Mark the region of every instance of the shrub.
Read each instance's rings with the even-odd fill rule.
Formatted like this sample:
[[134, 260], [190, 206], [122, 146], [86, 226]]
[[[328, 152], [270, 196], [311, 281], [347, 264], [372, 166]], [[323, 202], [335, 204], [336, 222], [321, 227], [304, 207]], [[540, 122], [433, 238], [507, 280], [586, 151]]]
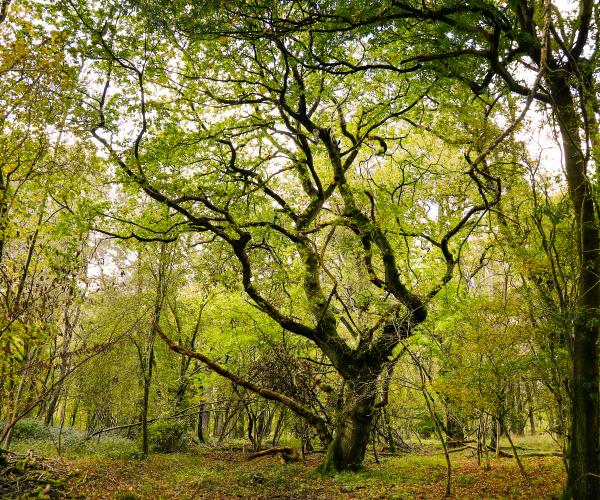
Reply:
[[184, 434], [185, 430], [185, 426], [182, 422], [172, 421], [158, 421], [149, 425], [148, 430], [148, 437], [150, 446], [153, 451], [168, 453], [181, 450], [185, 447]]
[[20, 419], [15, 425], [13, 429], [13, 439], [20, 440], [40, 440], [50, 438], [50, 431], [40, 421], [33, 419]]
[[435, 430], [435, 422], [428, 416], [424, 416], [417, 420], [415, 427], [420, 437], [425, 439], [430, 438], [434, 434]]

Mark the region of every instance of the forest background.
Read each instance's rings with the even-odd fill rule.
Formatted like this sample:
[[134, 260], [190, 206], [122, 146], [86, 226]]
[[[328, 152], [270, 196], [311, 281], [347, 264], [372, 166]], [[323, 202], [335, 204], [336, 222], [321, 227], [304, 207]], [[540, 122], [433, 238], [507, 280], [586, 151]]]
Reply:
[[368, 456], [421, 450], [423, 440], [434, 439], [446, 465], [444, 493], [453, 492], [452, 457], [466, 450], [487, 470], [491, 456], [511, 455], [522, 477], [530, 480], [520, 435], [548, 436], [546, 450], [566, 472], [565, 498], [599, 497], [598, 321], [600, 264], [596, 173], [599, 151], [598, 48], [600, 8], [590, 0], [557, 7], [550, 1], [324, 2], [227, 1], [125, 2], [3, 0], [0, 9], [0, 167], [0, 353], [1, 447], [7, 450], [34, 437], [52, 441], [59, 456], [113, 439], [142, 459], [152, 454], [234, 444], [251, 453], [271, 445], [284, 461], [319, 452], [319, 469], [324, 475], [360, 470]]

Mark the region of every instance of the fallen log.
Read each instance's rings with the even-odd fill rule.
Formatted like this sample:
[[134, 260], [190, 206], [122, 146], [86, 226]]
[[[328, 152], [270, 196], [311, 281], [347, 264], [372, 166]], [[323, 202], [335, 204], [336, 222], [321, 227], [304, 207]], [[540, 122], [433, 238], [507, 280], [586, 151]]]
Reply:
[[459, 448], [448, 449], [448, 453], [453, 453], [460, 452], [466, 450], [471, 450], [476, 452], [477, 450], [477, 448], [473, 446], [467, 445], [464, 446]]
[[530, 457], [562, 457], [563, 455], [564, 454], [560, 451], [536, 451], [532, 452], [526, 452], [521, 454], [521, 457], [525, 458]]
[[411, 451], [404, 451], [400, 450], [395, 452], [383, 451], [377, 451], [377, 455], [379, 456], [383, 456], [400, 457], [405, 456], [408, 454], [412, 453], [412, 449]]
[[298, 461], [300, 456], [298, 451], [291, 447], [285, 446], [283, 447], [275, 447], [260, 451], [252, 454], [248, 456], [248, 460], [252, 460], [261, 457], [271, 455], [276, 455], [282, 464], [283, 463], [294, 462]]

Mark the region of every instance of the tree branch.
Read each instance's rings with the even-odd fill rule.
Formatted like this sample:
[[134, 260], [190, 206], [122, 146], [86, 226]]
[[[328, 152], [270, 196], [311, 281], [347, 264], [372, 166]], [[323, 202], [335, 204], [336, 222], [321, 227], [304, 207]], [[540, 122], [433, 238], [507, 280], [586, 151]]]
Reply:
[[282, 403], [315, 427], [324, 443], [330, 442], [332, 438], [331, 434], [325, 420], [311, 412], [309, 409], [303, 406], [284, 394], [265, 388], [259, 386], [236, 375], [204, 355], [198, 352], [189, 349], [176, 343], [165, 334], [159, 324], [155, 322], [154, 326], [159, 335], [171, 350], [180, 354], [194, 358], [205, 364], [208, 368], [239, 386], [243, 387], [257, 394], [266, 399]]

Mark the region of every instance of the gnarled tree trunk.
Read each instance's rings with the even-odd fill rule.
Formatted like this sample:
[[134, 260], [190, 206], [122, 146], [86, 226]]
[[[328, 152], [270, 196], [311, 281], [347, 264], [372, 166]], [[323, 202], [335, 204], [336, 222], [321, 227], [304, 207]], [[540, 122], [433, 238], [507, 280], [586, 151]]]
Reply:
[[376, 413], [374, 406], [376, 393], [374, 380], [365, 378], [346, 384], [345, 398], [337, 423], [333, 439], [327, 448], [325, 459], [321, 466], [321, 470], [327, 473], [359, 469], [364, 459]]

